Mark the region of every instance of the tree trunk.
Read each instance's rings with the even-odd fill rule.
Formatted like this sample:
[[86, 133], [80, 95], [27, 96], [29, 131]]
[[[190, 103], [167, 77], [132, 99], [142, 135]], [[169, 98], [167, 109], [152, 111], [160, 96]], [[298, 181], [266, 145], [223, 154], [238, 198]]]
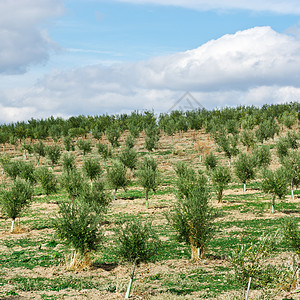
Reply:
[[244, 187], [243, 191], [246, 192], [246, 183], [244, 183]]
[[11, 234], [13, 232], [15, 220], [16, 219], [12, 219], [11, 230]]
[[291, 179], [291, 192], [292, 200], [294, 200], [294, 196], [293, 185], [293, 179]]
[[146, 208], [148, 209], [149, 208], [148, 197], [148, 192], [149, 192], [147, 188], [146, 190]]
[[128, 299], [130, 296], [131, 289], [134, 278], [135, 271], [136, 265], [136, 261], [135, 259], [133, 266], [133, 267], [130, 278], [129, 284], [125, 295], [125, 299]]
[[189, 237], [191, 248], [191, 259], [192, 261], [196, 261], [199, 260], [199, 256], [200, 252], [199, 254], [200, 250], [198, 253], [198, 249], [195, 241], [193, 237], [191, 236]]
[[115, 188], [114, 193], [114, 202], [116, 199], [116, 194], [117, 190]]
[[274, 213], [275, 209], [275, 196], [273, 196], [272, 201], [272, 213]]

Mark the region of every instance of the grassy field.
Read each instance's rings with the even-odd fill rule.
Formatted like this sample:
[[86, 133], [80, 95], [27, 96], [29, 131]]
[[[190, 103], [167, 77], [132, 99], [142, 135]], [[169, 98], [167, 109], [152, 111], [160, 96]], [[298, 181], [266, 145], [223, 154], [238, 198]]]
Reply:
[[[120, 262], [116, 250], [117, 228], [129, 220], [137, 218], [142, 221], [152, 221], [153, 227], [160, 237], [161, 247], [152, 263], [142, 264], [137, 268], [136, 279], [133, 286], [131, 299], [243, 299], [244, 285], [235, 279], [233, 266], [230, 262], [229, 258], [239, 245], [257, 244], [262, 235], [273, 234], [279, 229], [276, 239], [276, 244], [269, 256], [263, 260], [260, 277], [251, 286], [249, 299], [300, 299], [300, 293], [292, 293], [293, 289], [290, 285], [294, 255], [283, 241], [280, 227], [287, 217], [293, 217], [299, 224], [300, 220], [300, 191], [295, 191], [295, 200], [288, 194], [284, 200], [276, 202], [275, 214], [271, 214], [271, 196], [263, 193], [260, 189], [260, 172], [255, 180], [247, 184], [247, 191], [243, 193], [243, 187], [234, 176], [232, 181], [224, 193], [223, 203], [217, 203], [215, 192], [211, 185], [210, 204], [216, 211], [215, 226], [215, 235], [208, 245], [206, 258], [195, 262], [190, 260], [191, 253], [190, 247], [176, 240], [176, 233], [169, 225], [165, 216], [176, 200], [174, 163], [184, 161], [188, 166], [206, 171], [200, 158], [210, 149], [216, 152], [223, 166], [228, 163], [223, 153], [217, 153], [217, 148], [212, 139], [202, 131], [190, 132], [175, 135], [173, 145], [169, 136], [161, 136], [158, 149], [152, 153], [162, 174], [162, 183], [157, 191], [149, 193], [149, 209], [146, 209], [144, 189], [138, 186], [134, 174], [130, 173], [132, 181], [127, 191], [118, 190], [116, 200], [111, 204], [102, 226], [105, 233], [104, 241], [100, 249], [92, 254], [93, 266], [85, 270], [71, 271], [66, 268], [66, 260], [71, 253], [57, 237], [53, 228], [53, 220], [58, 212], [58, 203], [67, 198], [66, 191], [60, 190], [56, 195], [44, 196], [39, 186], [35, 187], [33, 204], [24, 212], [20, 220], [20, 226], [14, 233], [10, 233], [10, 220], [1, 215], [0, 222], [0, 299], [123, 299], [126, 291], [131, 266]], [[135, 148], [139, 153], [139, 159], [148, 154], [143, 145], [143, 135], [137, 141]], [[277, 138], [268, 144], [272, 150], [272, 161], [271, 168], [276, 168], [279, 164], [273, 148]], [[75, 151], [77, 166], [81, 167], [84, 158], [80, 151]], [[6, 153], [12, 156], [19, 156], [21, 160], [23, 154], [19, 151], [15, 154], [12, 148], [6, 146]], [[54, 169], [57, 175], [61, 174], [62, 168], [60, 164]], [[88, 156], [99, 157], [95, 148]], [[1, 183], [9, 182], [8, 178], [2, 175]], [[124, 143], [126, 133], [122, 137], [120, 144]], [[44, 157], [43, 164], [47, 166], [48, 162]], [[28, 160], [35, 158], [29, 155]], [[120, 150], [114, 149], [115, 154]]]

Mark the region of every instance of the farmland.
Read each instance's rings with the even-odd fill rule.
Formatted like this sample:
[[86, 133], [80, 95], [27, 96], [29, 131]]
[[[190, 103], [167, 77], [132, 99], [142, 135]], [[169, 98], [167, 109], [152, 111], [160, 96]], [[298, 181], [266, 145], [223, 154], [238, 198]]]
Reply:
[[[1, 155], [1, 194], [10, 187], [14, 180], [7, 174], [6, 165], [14, 161], [32, 162], [34, 169], [45, 167], [51, 171], [57, 180], [57, 190], [47, 194], [39, 180], [33, 186], [32, 200], [15, 220], [14, 229], [11, 233], [11, 219], [2, 207], [0, 222], [0, 299], [123, 299], [126, 292], [132, 265], [122, 260], [119, 254], [119, 232], [129, 221], [138, 220], [142, 223], [151, 223], [151, 229], [158, 236], [159, 246], [148, 262], [142, 262], [137, 266], [130, 299], [244, 299], [249, 277], [251, 277], [250, 299], [299, 299], [297, 271], [299, 256], [284, 237], [284, 224], [291, 220], [298, 225], [300, 221], [300, 192], [296, 178], [292, 194], [289, 182], [283, 197], [275, 199], [274, 210], [272, 214], [272, 200], [274, 196], [262, 187], [265, 177], [264, 169], [275, 171], [285, 164], [287, 157], [298, 156], [299, 133], [298, 116], [291, 123], [280, 121], [293, 116], [289, 107], [273, 119], [278, 129], [271, 138], [262, 135], [268, 130], [261, 128], [258, 122], [252, 126], [228, 124], [225, 135], [220, 127], [213, 130], [207, 124], [194, 129], [189, 126], [173, 127], [168, 123], [141, 127], [133, 142], [137, 163], [136, 167], [126, 169], [126, 188], [119, 187], [115, 192], [108, 179], [112, 166], [119, 158], [134, 131], [130, 126], [121, 131], [119, 137], [115, 132], [117, 126], [109, 131], [96, 129], [71, 135], [71, 143], [75, 146], [66, 151], [65, 136], [55, 133], [59, 126], [55, 124], [44, 138], [17, 137], [15, 143], [4, 140]], [[100, 179], [103, 183], [103, 190], [109, 201], [107, 208], [98, 213], [102, 216], [97, 228], [103, 235], [95, 250], [89, 252], [89, 262], [78, 267], [70, 267], [74, 248], [57, 234], [55, 221], [61, 213], [61, 204], [71, 200], [70, 194], [60, 179], [66, 171], [62, 156], [55, 163], [46, 155], [37, 156], [30, 147], [40, 141], [47, 147], [58, 145], [62, 155], [68, 153], [74, 157], [75, 167], [87, 183], [91, 181], [83, 172], [87, 159], [95, 159], [101, 166]], [[178, 199], [178, 178], [175, 168], [181, 161], [205, 178], [209, 197], [208, 204], [212, 211], [213, 236], [205, 245], [205, 257], [191, 261], [191, 246], [178, 239], [178, 234], [167, 218]], [[235, 170], [240, 153], [253, 157], [259, 148], [266, 148], [271, 154], [269, 164], [253, 165], [255, 175], [244, 182]], [[138, 164], [150, 155], [156, 163], [160, 176], [159, 184], [154, 190], [150, 189], [147, 209], [145, 188], [141, 185], [137, 175]], [[206, 167], [205, 161], [210, 152], [214, 154], [218, 165], [230, 169], [230, 180], [224, 187], [221, 202], [218, 196], [212, 170]], [[272, 245], [257, 259], [264, 239], [272, 241]], [[242, 134], [253, 132], [253, 143], [242, 143]], [[98, 143], [105, 145], [112, 151], [106, 158], [99, 149]], [[278, 145], [285, 141], [292, 141], [287, 148], [284, 156]], [[242, 249], [249, 249], [238, 259], [243, 259], [243, 263], [233, 263]], [[259, 264], [251, 271], [251, 254]], [[223, 135], [232, 138], [224, 147]], [[84, 152], [84, 142], [88, 142], [91, 148]], [[158, 137], [145, 143], [146, 138]], [[247, 274], [241, 277], [241, 270]], [[97, 130], [102, 133], [97, 136]]]

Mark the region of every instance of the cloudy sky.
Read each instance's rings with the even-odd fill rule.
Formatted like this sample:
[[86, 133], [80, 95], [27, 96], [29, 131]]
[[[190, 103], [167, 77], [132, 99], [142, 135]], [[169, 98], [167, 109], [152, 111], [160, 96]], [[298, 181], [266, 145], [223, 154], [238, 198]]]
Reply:
[[0, 0], [0, 123], [56, 116], [68, 117], [81, 114], [87, 115], [125, 113], [135, 110], [153, 110], [166, 113], [187, 90], [207, 109], [218, 107], [242, 105], [259, 105], [300, 100], [300, 0], [105, 0]]

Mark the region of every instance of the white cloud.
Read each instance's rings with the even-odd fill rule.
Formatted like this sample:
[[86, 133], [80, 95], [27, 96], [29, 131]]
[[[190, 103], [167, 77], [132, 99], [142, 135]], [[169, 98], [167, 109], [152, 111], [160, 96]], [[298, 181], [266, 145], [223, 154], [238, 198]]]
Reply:
[[215, 10], [234, 10], [238, 9], [245, 10], [249, 10], [258, 12], [261, 11], [265, 11], [274, 12], [280, 14], [299, 14], [300, 10], [299, 1], [297, 0], [236, 0], [163, 0], [165, 1], [157, 0], [115, 0], [121, 2], [125, 2], [137, 4], [146, 4], [165, 5], [169, 5], [183, 7], [202, 11]]
[[13, 74], [24, 73], [31, 64], [41, 63], [48, 59], [49, 51], [58, 47], [50, 38], [45, 30], [40, 27], [48, 18], [59, 16], [63, 11], [62, 0], [0, 0], [0, 74]]
[[[38, 118], [49, 115], [58, 115], [67, 116], [81, 114], [95, 115], [95, 114], [128, 112], [134, 110], [153, 109], [158, 112], [166, 112], [185, 91], [189, 91], [207, 108], [240, 105], [260, 105], [266, 103], [276, 103], [294, 101], [300, 101], [300, 82], [299, 78], [300, 60], [300, 41], [287, 35], [277, 33], [268, 27], [257, 27], [247, 30], [238, 32], [232, 35], [226, 35], [217, 40], [213, 40], [196, 49], [168, 56], [153, 58], [147, 61], [115, 64], [111, 66], [96, 65], [48, 74], [31, 89], [27, 91], [13, 90], [6, 91], [1, 99], [10, 99], [10, 104], [1, 104], [11, 109], [16, 108], [17, 113], [21, 112], [20, 108], [24, 107], [24, 118], [28, 116], [28, 112], [32, 112], [32, 117]], [[0, 121], [5, 119], [0, 114]]]

